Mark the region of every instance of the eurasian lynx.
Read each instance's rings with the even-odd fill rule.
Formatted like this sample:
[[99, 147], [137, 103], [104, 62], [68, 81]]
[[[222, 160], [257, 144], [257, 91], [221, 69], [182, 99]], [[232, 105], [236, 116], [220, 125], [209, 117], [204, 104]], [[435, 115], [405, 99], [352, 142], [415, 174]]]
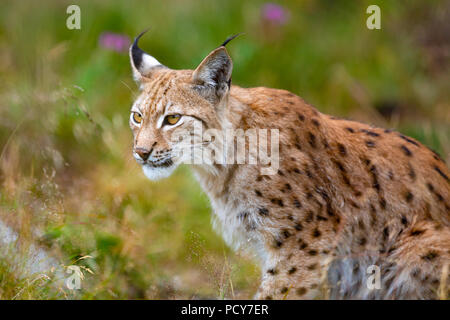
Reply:
[[[227, 41], [208, 55], [195, 70], [171, 70], [137, 47], [140, 34], [129, 50], [135, 80], [139, 83], [141, 92], [131, 109], [130, 125], [134, 135], [134, 156], [150, 180], [169, 176], [182, 161], [175, 132], [184, 130], [195, 136], [194, 126], [221, 131], [228, 129], [279, 129], [279, 168], [274, 175], [263, 175], [261, 164], [221, 164], [205, 161], [191, 165], [196, 177], [210, 199], [214, 213], [214, 224], [230, 246], [246, 250], [255, 256], [262, 270], [262, 282], [256, 298], [263, 299], [335, 298], [340, 299], [426, 299], [442, 297], [448, 294], [448, 267], [450, 260], [450, 173], [440, 156], [415, 140], [396, 132], [322, 114], [297, 96], [287, 91], [265, 88], [241, 88], [231, 84], [232, 62], [225, 48]], [[369, 287], [367, 269], [374, 264], [380, 269], [380, 289]], [[200, 142], [193, 145], [194, 150], [215, 143], [212, 139], [196, 136]]]

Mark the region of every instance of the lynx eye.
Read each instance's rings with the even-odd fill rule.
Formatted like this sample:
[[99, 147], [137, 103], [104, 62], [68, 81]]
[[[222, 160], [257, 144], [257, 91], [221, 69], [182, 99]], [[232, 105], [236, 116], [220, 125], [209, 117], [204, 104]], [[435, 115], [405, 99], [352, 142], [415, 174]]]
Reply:
[[174, 125], [180, 120], [181, 116], [182, 115], [176, 114], [174, 115], [170, 115], [166, 116], [164, 122], [167, 124]]
[[135, 124], [139, 125], [142, 121], [142, 115], [140, 113], [136, 112], [132, 112], [132, 120]]

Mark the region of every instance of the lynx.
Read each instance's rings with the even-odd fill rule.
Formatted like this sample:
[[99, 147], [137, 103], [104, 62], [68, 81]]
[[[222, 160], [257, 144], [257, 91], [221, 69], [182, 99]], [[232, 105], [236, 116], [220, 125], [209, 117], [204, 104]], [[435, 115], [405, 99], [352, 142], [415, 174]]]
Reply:
[[[450, 260], [450, 172], [439, 155], [414, 139], [397, 132], [323, 114], [289, 91], [266, 88], [243, 88], [231, 84], [232, 61], [225, 47], [232, 37], [210, 53], [194, 70], [172, 70], [138, 47], [140, 33], [130, 48], [130, 58], [134, 78], [140, 86], [140, 94], [131, 109], [130, 124], [134, 137], [133, 155], [148, 178], [155, 180], [169, 176], [183, 159], [177, 155], [178, 141], [174, 136], [176, 131], [182, 129], [195, 135], [191, 129], [195, 126], [222, 131], [229, 128], [238, 129], [267, 128], [279, 130], [279, 167], [274, 174], [262, 174], [262, 164], [230, 164], [204, 163], [191, 165], [194, 175], [209, 198], [213, 211], [213, 225], [232, 248], [244, 250], [253, 256], [262, 270], [261, 283], [255, 299], [438, 299], [448, 295], [448, 268]], [[367, 270], [378, 270], [380, 283], [376, 287], [369, 285], [371, 273]], [[215, 142], [201, 139], [193, 148], [200, 148]]]

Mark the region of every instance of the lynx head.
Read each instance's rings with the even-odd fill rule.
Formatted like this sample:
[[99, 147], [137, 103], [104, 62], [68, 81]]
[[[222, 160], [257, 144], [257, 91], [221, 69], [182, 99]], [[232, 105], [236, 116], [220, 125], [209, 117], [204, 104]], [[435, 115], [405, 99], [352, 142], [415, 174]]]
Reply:
[[211, 52], [199, 65], [195, 70], [173, 70], [163, 65], [156, 59], [139, 48], [138, 42], [143, 32], [135, 40], [129, 51], [133, 75], [140, 88], [140, 94], [131, 108], [130, 125], [134, 136], [133, 155], [137, 162], [142, 165], [145, 175], [150, 179], [155, 180], [169, 176], [184, 159], [180, 152], [182, 142], [180, 138], [187, 132], [191, 135], [195, 133], [194, 127], [211, 128], [222, 128], [221, 114], [226, 107], [230, 87], [232, 67], [232, 61], [225, 48], [226, 44], [236, 36], [230, 37], [222, 45]]

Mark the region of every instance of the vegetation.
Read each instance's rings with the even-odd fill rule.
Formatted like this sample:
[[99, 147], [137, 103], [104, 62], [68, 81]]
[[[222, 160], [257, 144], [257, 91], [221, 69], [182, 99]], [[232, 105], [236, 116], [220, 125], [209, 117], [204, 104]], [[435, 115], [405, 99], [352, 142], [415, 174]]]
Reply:
[[[138, 90], [131, 77], [128, 54], [113, 41], [126, 41], [150, 26], [150, 32], [141, 40], [141, 46], [166, 65], [176, 69], [194, 68], [208, 52], [216, 47], [231, 34], [246, 32], [230, 44], [229, 50], [234, 62], [233, 82], [244, 87], [263, 86], [287, 89], [299, 95], [323, 112], [396, 129], [419, 140], [437, 151], [446, 159], [450, 159], [450, 96], [448, 1], [283, 1], [283, 7], [269, 8], [265, 2], [232, 0], [226, 1], [78, 1], [81, 11], [81, 30], [66, 29], [66, 9], [70, 1], [23, 1], [3, 0], [0, 15], [0, 299], [109, 299], [252, 298], [261, 275], [250, 259], [230, 251], [211, 227], [209, 202], [186, 167], [180, 168], [171, 178], [155, 183], [146, 179], [131, 154], [132, 137], [128, 125], [129, 109]], [[80, 266], [85, 277], [79, 290], [68, 290], [58, 278], [58, 271], [74, 265]], [[369, 4], [378, 4], [381, 9], [381, 30], [368, 30], [366, 9]], [[38, 250], [49, 257], [48, 269], [30, 270], [30, 257]]]

